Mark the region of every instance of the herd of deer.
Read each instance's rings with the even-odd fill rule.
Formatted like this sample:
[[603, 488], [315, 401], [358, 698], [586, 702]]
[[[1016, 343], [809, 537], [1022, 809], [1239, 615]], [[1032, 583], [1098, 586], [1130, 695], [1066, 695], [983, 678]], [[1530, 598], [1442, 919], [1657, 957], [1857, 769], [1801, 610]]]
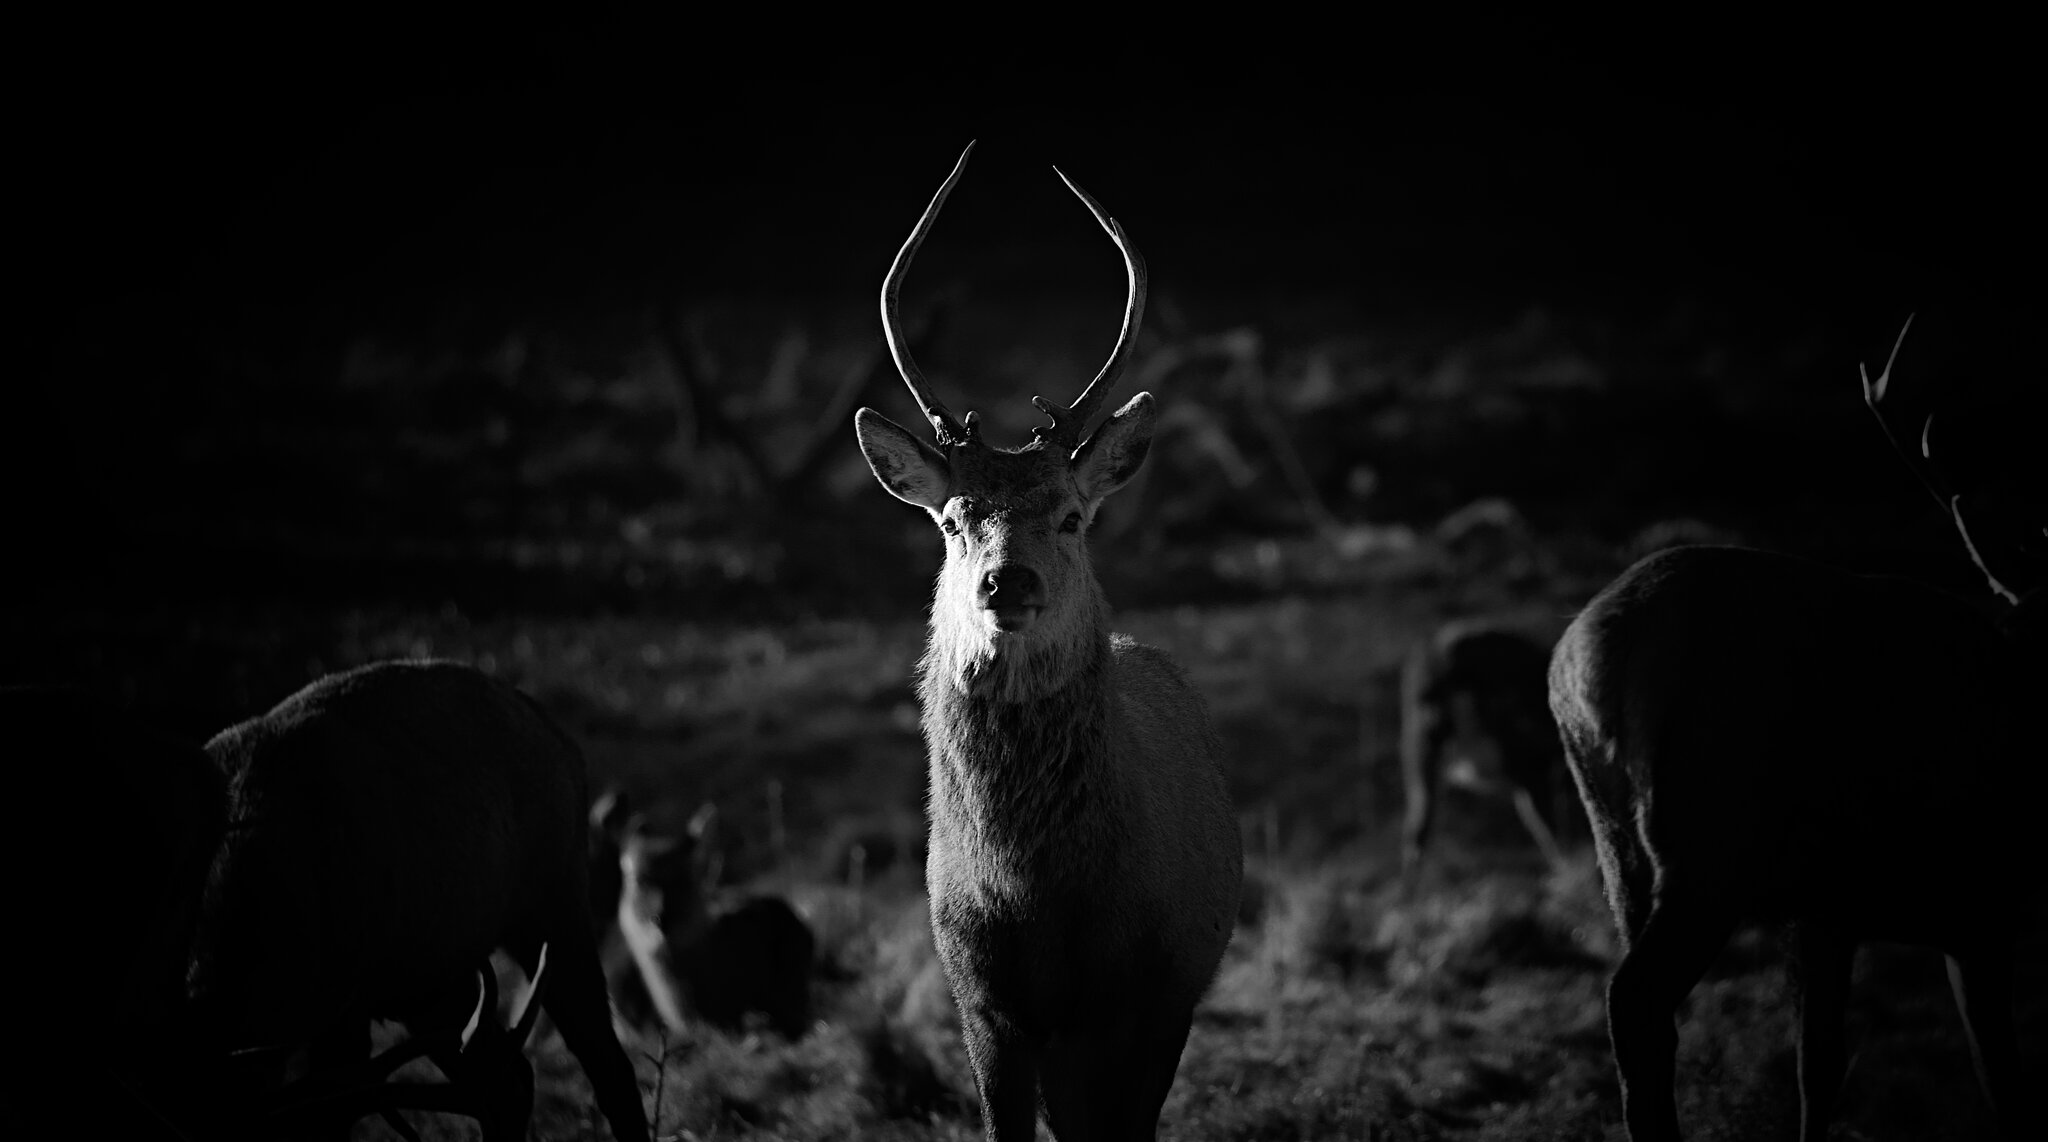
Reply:
[[[489, 1136], [524, 1136], [534, 1089], [522, 1049], [538, 1008], [579, 1060], [615, 1137], [648, 1137], [639, 1087], [614, 1030], [601, 939], [616, 928], [650, 1009], [669, 1026], [759, 1011], [792, 1036], [809, 1022], [810, 933], [784, 903], [760, 899], [716, 917], [705, 901], [704, 814], [683, 831], [654, 831], [609, 794], [592, 801], [579, 749], [529, 698], [475, 670], [448, 663], [384, 663], [325, 678], [197, 749], [154, 737], [77, 696], [32, 689], [0, 694], [9, 739], [34, 746], [13, 769], [21, 807], [68, 806], [91, 780], [100, 839], [85, 847], [23, 828], [15, 869], [68, 863], [28, 882], [65, 944], [10, 938], [11, 978], [41, 985], [25, 1002], [62, 1048], [42, 1089], [131, 1124], [217, 1137], [335, 1128], [404, 1105], [475, 1116]], [[1608, 1018], [1628, 1131], [1636, 1141], [1677, 1138], [1674, 1012], [1740, 921], [1787, 922], [1795, 933], [1802, 1136], [1823, 1138], [1844, 1067], [1843, 1020], [1856, 942], [1889, 938], [1945, 952], [1983, 1086], [2004, 1129], [2015, 1130], [2023, 1082], [2011, 1011], [2015, 950], [2031, 882], [2020, 775], [2046, 758], [2043, 519], [2038, 478], [1956, 480], [1937, 460], [1929, 400], [1894, 380], [1890, 361], [1864, 398], [1949, 514], [1996, 597], [1990, 610], [1905, 581], [1850, 575], [1795, 558], [1737, 547], [1679, 547], [1644, 558], [1596, 596], [1554, 645], [1484, 625], [1449, 628], [1414, 651], [1403, 676], [1404, 876], [1414, 878], [1442, 782], [1503, 790], [1546, 857], [1561, 855], [1550, 797], [1561, 756], [1576, 784], [1625, 951], [1608, 988]], [[1123, 369], [1145, 308], [1146, 267], [1119, 224], [1070, 182], [1125, 258], [1130, 293], [1111, 358], [1072, 406], [1032, 398], [1051, 421], [1018, 449], [987, 444], [974, 412], [955, 418], [911, 359], [896, 310], [903, 276], [969, 157], [964, 153], [896, 256], [881, 293], [886, 344], [935, 435], [931, 442], [866, 408], [855, 417], [859, 446], [884, 489], [930, 514], [946, 545], [918, 679], [929, 765], [927, 878], [933, 939], [954, 996], [990, 1139], [1031, 1138], [1040, 1115], [1059, 1138], [1153, 1137], [1200, 999], [1217, 970], [1238, 914], [1243, 856], [1218, 742], [1199, 694], [1168, 655], [1113, 633], [1085, 539], [1099, 506], [1145, 462], [1156, 406], [1141, 392], [1088, 431]], [[109, 1024], [170, 1036], [186, 1048], [107, 1083], [75, 1066]], [[452, 1081], [444, 1087], [390, 1084], [393, 1067], [425, 1055]], [[525, 993], [500, 1014], [493, 954], [518, 964]], [[372, 1019], [408, 1027], [405, 1050], [371, 1056]], [[1484, 765], [1453, 743], [1490, 742]]]

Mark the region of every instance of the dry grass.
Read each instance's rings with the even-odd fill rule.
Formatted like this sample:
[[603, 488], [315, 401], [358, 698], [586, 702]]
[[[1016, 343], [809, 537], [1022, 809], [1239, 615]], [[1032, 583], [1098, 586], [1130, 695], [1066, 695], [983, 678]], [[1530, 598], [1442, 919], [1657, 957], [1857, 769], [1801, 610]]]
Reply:
[[[1252, 852], [1245, 917], [1189, 1042], [1161, 1133], [1173, 1139], [1619, 1139], [1618, 1100], [1604, 1028], [1602, 988], [1618, 948], [1589, 856], [1547, 874], [1509, 819], [1455, 801], [1417, 893], [1404, 898], [1392, 873], [1389, 668], [1403, 641], [1435, 617], [1409, 606], [1363, 597], [1130, 615], [1118, 625], [1175, 650], [1192, 667], [1237, 755], [1232, 766]], [[622, 1029], [663, 1139], [963, 1139], [979, 1135], [977, 1107], [949, 996], [935, 965], [915, 861], [884, 870], [858, 895], [835, 878], [833, 848], [851, 820], [915, 831], [923, 761], [906, 683], [922, 631], [847, 624], [780, 632], [621, 621], [475, 624], [444, 615], [362, 617], [336, 648], [339, 660], [427, 652], [481, 661], [541, 695], [580, 732], [600, 777], [684, 804], [718, 796], [730, 819], [728, 865], [758, 888], [787, 893], [820, 935], [819, 1021], [801, 1041], [704, 1029], [670, 1040]], [[1860, 961], [1842, 1139], [1966, 1139], [1989, 1131], [1937, 956], [1920, 951], [1872, 947]], [[1797, 1125], [1788, 1000], [1773, 938], [1746, 931], [1693, 994], [1683, 1018], [1679, 1064], [1682, 1118], [1693, 1138], [1789, 1138]], [[538, 1138], [600, 1137], [581, 1074], [547, 1030], [536, 1041]], [[2023, 1000], [2023, 1042], [2037, 1068], [2048, 1051], [2048, 997], [2031, 974]], [[766, 783], [782, 782], [787, 844], [779, 853], [768, 841]], [[460, 1137], [470, 1124], [446, 1119], [429, 1127]]]

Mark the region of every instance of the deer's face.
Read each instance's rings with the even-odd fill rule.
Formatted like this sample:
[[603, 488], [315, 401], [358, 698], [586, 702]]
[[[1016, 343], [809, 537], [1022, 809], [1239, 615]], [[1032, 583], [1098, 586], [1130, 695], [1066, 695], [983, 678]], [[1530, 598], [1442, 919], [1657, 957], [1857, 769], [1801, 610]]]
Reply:
[[946, 541], [946, 558], [938, 589], [942, 606], [955, 617], [995, 638], [1027, 636], [1042, 616], [1061, 617], [1092, 585], [1084, 537], [1097, 503], [1084, 498], [1064, 459], [1050, 452], [1016, 454], [985, 450], [970, 463], [956, 463], [953, 467], [970, 469], [955, 480], [958, 487], [931, 513]]
[[1057, 447], [1040, 444], [1009, 452], [975, 442], [951, 446], [942, 453], [880, 415], [864, 409], [856, 422], [861, 445], [878, 479], [893, 495], [926, 510], [944, 537], [947, 554], [934, 601], [934, 618], [958, 632], [1001, 645], [1005, 640], [1031, 642], [1090, 619], [1099, 599], [1086, 547], [1086, 533], [1102, 501], [1136, 474], [1149, 448], [1155, 406], [1149, 394], [1138, 394], [1070, 457]]
[[1084, 536], [1101, 501], [1136, 474], [1149, 448], [1155, 413], [1151, 395], [1140, 392], [1083, 442], [1082, 436], [1123, 370], [1142, 317], [1147, 289], [1146, 267], [1120, 225], [1063, 173], [1060, 178], [1085, 204], [1124, 257], [1128, 286], [1123, 326], [1109, 360], [1069, 407], [1035, 396], [1032, 403], [1052, 419], [1031, 444], [1015, 450], [991, 448], [981, 440], [974, 412], [956, 420], [917, 367], [897, 321], [898, 293], [912, 258], [965, 167], [971, 142], [903, 245], [884, 281], [880, 304], [885, 340], [905, 381], [936, 434], [936, 448], [868, 408], [855, 418], [861, 447], [875, 475], [890, 493], [927, 511], [946, 537], [947, 554], [933, 606], [933, 641], [926, 662], [927, 673], [944, 673], [976, 691], [1018, 698], [1056, 684], [1084, 656], [1071, 653], [1083, 639], [1097, 637], [1103, 601], [1088, 562]]

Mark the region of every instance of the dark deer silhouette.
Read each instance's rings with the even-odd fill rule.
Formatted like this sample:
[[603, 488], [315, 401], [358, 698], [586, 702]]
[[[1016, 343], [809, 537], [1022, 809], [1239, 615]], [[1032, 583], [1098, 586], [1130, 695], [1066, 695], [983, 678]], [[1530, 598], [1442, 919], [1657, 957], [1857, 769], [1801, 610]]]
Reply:
[[1643, 558], [1595, 597], [1561, 638], [1550, 667], [1551, 702], [1592, 829], [1607, 893], [1626, 951], [1608, 987], [1608, 1018], [1630, 1136], [1637, 1142], [1676, 1138], [1673, 1014], [1740, 920], [1791, 921], [1795, 936], [1803, 1138], [1823, 1139], [1845, 1068], [1843, 1021], [1855, 948], [1865, 938], [1924, 944], [1944, 951], [1984, 1088], [2008, 1132], [2026, 1104], [2011, 1010], [2014, 943], [2042, 864], [2033, 832], [2037, 800], [2021, 792], [2048, 755], [2043, 709], [2044, 519], [2038, 455], [2005, 457], [2018, 469], [1957, 480], [1943, 467], [1927, 399], [1892, 381], [1898, 345], [1882, 375], [1863, 384], [1868, 405], [1951, 518], [1996, 595], [2001, 614], [1903, 579], [1852, 575], [1798, 558], [1738, 547], [1678, 547]]
[[395, 1019], [423, 1038], [440, 1032], [470, 1009], [477, 966], [500, 948], [532, 977], [544, 945], [551, 960], [542, 1004], [589, 1076], [599, 1105], [617, 1137], [645, 1139], [647, 1130], [636, 1078], [613, 1032], [587, 904], [585, 767], [576, 745], [524, 694], [473, 669], [451, 663], [389, 662], [321, 678], [259, 717], [222, 731], [205, 748], [229, 779], [229, 825], [213, 865], [193, 951], [189, 993], [201, 1042], [244, 1061], [230, 1078], [230, 1099], [271, 1101], [285, 1057], [304, 1048], [314, 1073], [361, 1066], [371, 1019]]

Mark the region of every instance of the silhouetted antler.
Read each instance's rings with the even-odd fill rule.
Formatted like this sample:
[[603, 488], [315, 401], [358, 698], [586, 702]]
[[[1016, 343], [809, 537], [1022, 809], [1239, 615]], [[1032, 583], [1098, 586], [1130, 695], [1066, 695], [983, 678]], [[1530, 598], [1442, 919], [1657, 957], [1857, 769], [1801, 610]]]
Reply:
[[1929, 448], [1933, 417], [1932, 404], [1923, 391], [1908, 387], [1901, 393], [1893, 390], [1892, 369], [1913, 318], [1910, 314], [1897, 337], [1880, 375], [1873, 381], [1864, 366], [1858, 363], [1865, 401], [1897, 452], [1946, 512], [1950, 510], [1953, 492], [1941, 478]]

